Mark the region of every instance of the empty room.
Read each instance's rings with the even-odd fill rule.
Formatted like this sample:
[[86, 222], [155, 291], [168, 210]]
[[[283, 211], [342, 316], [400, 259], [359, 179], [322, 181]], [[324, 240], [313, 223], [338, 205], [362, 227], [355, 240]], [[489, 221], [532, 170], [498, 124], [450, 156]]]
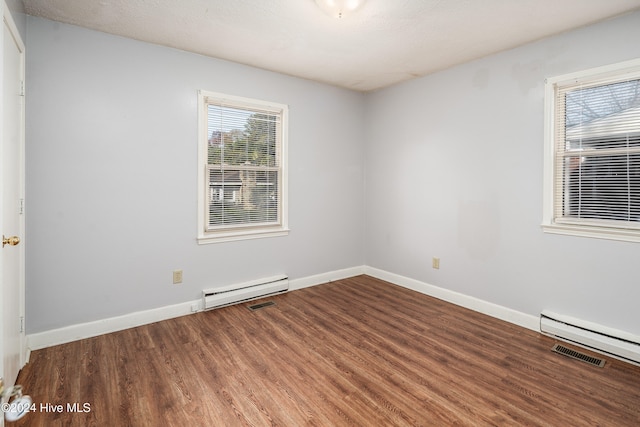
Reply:
[[269, 0], [4, 0], [2, 120], [2, 294], [1, 422], [8, 426], [410, 426], [592, 426], [640, 426], [640, 0]]

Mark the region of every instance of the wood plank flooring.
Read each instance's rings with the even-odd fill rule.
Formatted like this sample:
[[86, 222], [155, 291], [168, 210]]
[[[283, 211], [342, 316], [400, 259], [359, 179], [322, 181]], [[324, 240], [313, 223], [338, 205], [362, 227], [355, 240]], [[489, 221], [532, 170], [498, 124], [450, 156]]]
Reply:
[[[243, 304], [187, 316], [33, 352], [30, 361], [17, 380], [33, 398], [37, 410], [11, 426], [284, 426], [520, 426], [640, 426], [640, 367], [609, 358], [603, 369], [549, 351], [555, 340], [521, 328], [367, 276], [359, 276], [269, 298], [277, 305], [252, 312]], [[46, 411], [62, 404], [62, 412]]]

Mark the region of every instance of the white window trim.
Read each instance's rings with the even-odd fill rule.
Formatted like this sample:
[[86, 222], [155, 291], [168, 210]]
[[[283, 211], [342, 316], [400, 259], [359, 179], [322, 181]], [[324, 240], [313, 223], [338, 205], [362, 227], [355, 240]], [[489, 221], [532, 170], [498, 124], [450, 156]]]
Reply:
[[[284, 236], [289, 234], [288, 221], [288, 105], [202, 90], [198, 90], [198, 97], [198, 187], [198, 227], [197, 238], [198, 244], [208, 244], [251, 239]], [[208, 138], [207, 119], [207, 111], [204, 100], [209, 97], [227, 100], [233, 103], [260, 108], [277, 109], [281, 110], [282, 130], [281, 155], [280, 159], [282, 172], [281, 177], [282, 181], [281, 208], [281, 225], [257, 226], [253, 227], [249, 226], [223, 230], [211, 231], [206, 231], [206, 210], [208, 206], [207, 198], [208, 190], [206, 169], [207, 165], [208, 150], [207, 143]]]
[[598, 81], [605, 85], [608, 81], [615, 81], [626, 75], [637, 75], [640, 71], [640, 59], [623, 62], [576, 72], [546, 79], [545, 84], [544, 125], [544, 158], [543, 181], [543, 213], [542, 230], [547, 233], [633, 242], [640, 242], [640, 228], [607, 227], [602, 224], [595, 224], [591, 225], [587, 223], [576, 224], [569, 221], [554, 218], [555, 154], [554, 126], [555, 108], [555, 87], [575, 83], [585, 79], [592, 83]]

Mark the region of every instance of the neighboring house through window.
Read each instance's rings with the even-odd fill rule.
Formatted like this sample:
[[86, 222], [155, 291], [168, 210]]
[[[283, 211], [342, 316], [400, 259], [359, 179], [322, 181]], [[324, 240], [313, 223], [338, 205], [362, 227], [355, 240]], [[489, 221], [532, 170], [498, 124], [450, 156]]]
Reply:
[[203, 243], [286, 235], [288, 231], [287, 224], [287, 129], [288, 109], [286, 105], [204, 91], [199, 91], [199, 185], [198, 242]]
[[548, 79], [546, 83], [545, 128], [545, 162], [544, 213], [543, 227], [546, 232], [632, 241], [640, 241], [640, 61], [636, 60], [624, 63]]

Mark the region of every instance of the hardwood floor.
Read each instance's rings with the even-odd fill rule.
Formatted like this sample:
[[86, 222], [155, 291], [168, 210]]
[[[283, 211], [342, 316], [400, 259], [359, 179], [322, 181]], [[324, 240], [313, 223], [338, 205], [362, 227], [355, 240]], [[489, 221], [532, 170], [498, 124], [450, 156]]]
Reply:
[[[325, 426], [486, 425], [509, 426], [640, 426], [640, 368], [609, 358], [603, 369], [549, 351], [555, 341], [536, 333], [367, 276], [359, 276], [269, 298], [277, 305], [252, 312], [243, 304], [174, 319], [33, 352], [30, 363], [21, 371], [18, 381], [33, 398], [37, 409], [12, 426]], [[61, 404], [62, 412], [46, 411]]]

